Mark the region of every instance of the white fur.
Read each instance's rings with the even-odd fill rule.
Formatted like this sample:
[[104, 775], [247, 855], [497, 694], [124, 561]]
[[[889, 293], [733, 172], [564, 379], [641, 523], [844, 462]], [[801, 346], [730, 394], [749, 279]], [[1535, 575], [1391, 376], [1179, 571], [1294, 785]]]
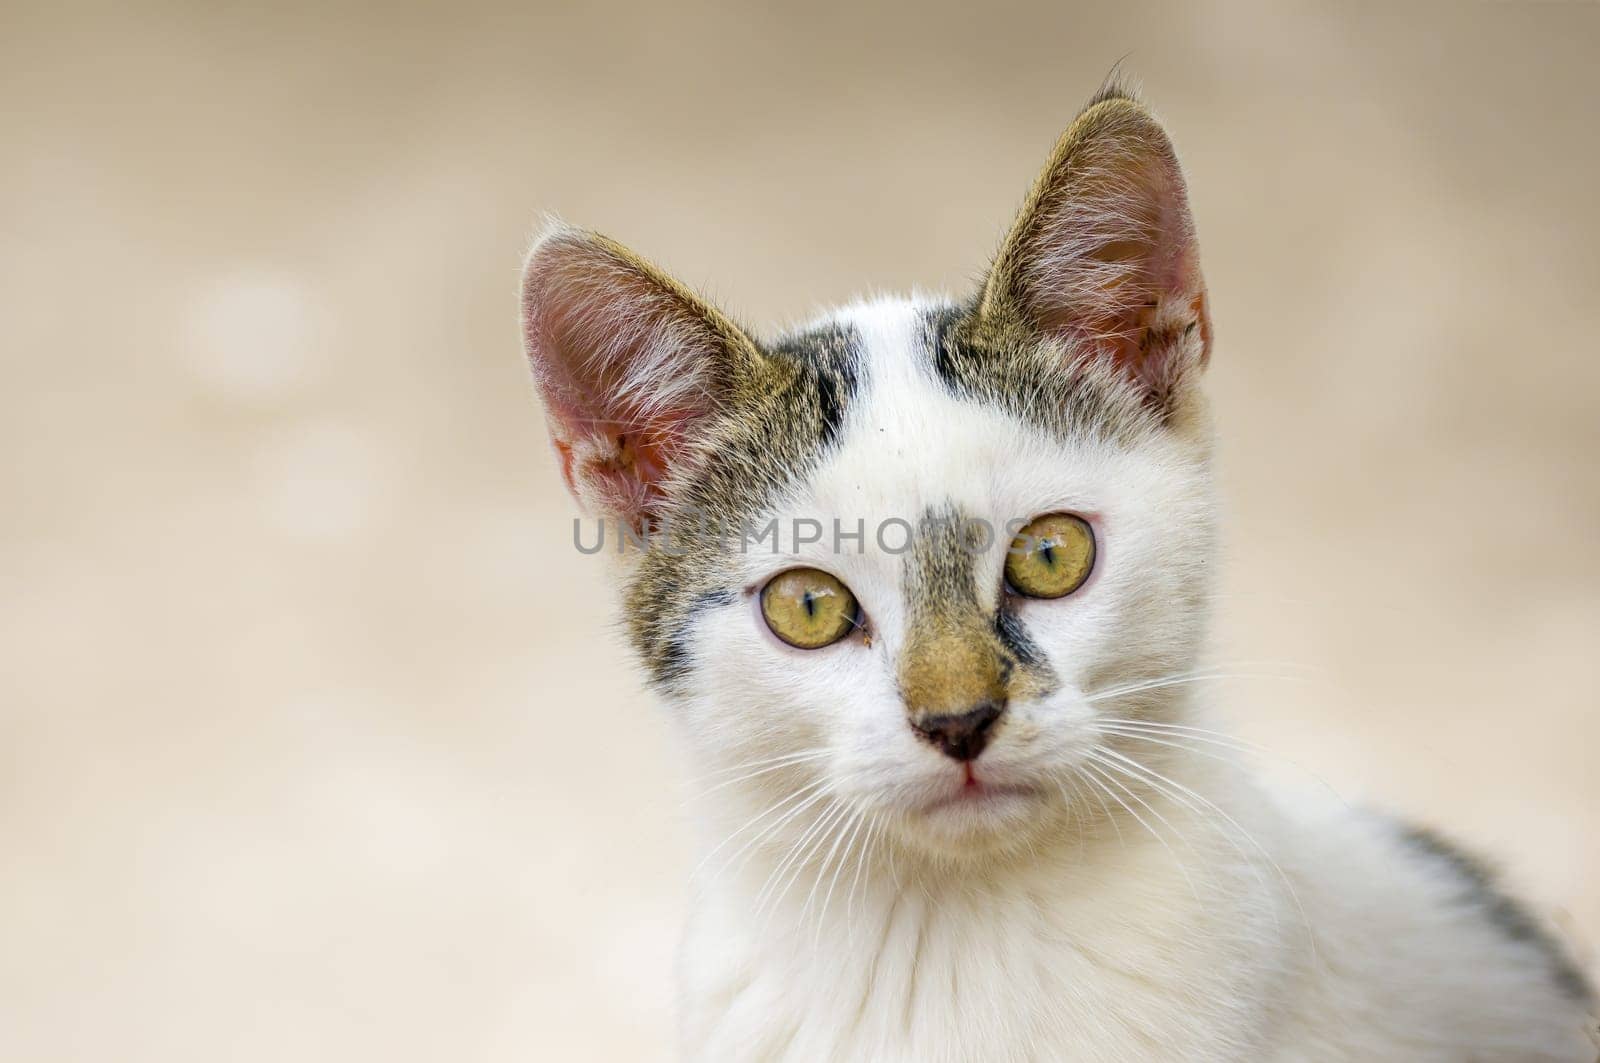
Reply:
[[[993, 407], [949, 396], [914, 355], [915, 304], [883, 300], [842, 312], [864, 338], [869, 360], [837, 453], [771, 515], [867, 523], [865, 551], [834, 553], [831, 543], [752, 551], [741, 560], [749, 588], [796, 563], [827, 569], [852, 587], [873, 626], [872, 645], [852, 639], [812, 653], [784, 646], [764, 629], [755, 607], [712, 611], [693, 629], [689, 691], [674, 703], [700, 777], [704, 857], [681, 957], [683, 1050], [690, 1060], [939, 1060], [1593, 1061], [1578, 1007], [1554, 991], [1541, 955], [1446, 901], [1460, 886], [1444, 867], [1398, 845], [1389, 824], [1339, 806], [1325, 807], [1262, 791], [1222, 745], [1167, 732], [1184, 750], [1149, 748], [1175, 792], [1117, 777], [1095, 759], [1097, 721], [1116, 715], [1115, 702], [1087, 700], [1108, 684], [1188, 670], [1202, 617], [1169, 605], [1207, 575], [1214, 518], [1204, 446], [1159, 438], [1132, 451], [1082, 438], [1066, 446]], [[931, 800], [960, 791], [963, 769], [913, 736], [895, 685], [895, 660], [906, 635], [900, 559], [872, 542], [875, 522], [952, 502], [995, 523], [1063, 509], [1092, 516], [1102, 550], [1093, 581], [1068, 599], [1023, 603], [1025, 623], [1063, 683], [1040, 703], [1016, 704], [979, 765], [987, 780], [1040, 788], [978, 809], [923, 811]], [[1171, 692], [1178, 725], [1208, 726], [1193, 683]], [[1000, 595], [1004, 535], [982, 559]]]

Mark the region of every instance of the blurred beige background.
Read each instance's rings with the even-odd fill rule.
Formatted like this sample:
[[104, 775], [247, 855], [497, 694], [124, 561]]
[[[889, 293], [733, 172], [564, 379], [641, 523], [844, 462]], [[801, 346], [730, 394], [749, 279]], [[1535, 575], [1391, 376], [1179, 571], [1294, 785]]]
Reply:
[[1112, 14], [1045, 2], [1019, 5], [624, 7], [6, 6], [0, 38], [0, 358], [0, 498], [0, 1059], [23, 1061], [653, 1060], [669, 1055], [670, 966], [687, 866], [678, 777], [664, 721], [624, 666], [598, 562], [579, 557], [520, 357], [515, 302], [518, 259], [541, 209], [617, 234], [764, 328], [867, 288], [967, 288], [1055, 137], [1119, 56], [1170, 125], [1187, 162], [1220, 339], [1214, 371], [1230, 522], [1220, 660], [1309, 678], [1233, 682], [1230, 713], [1247, 735], [1356, 800], [1377, 800], [1450, 830], [1509, 866], [1514, 883], [1590, 943], [1600, 940], [1600, 558], [1600, 377], [1595, 175], [1600, 166], [1600, 5], [1576, 3], [1337, 7], [1121, 6]]

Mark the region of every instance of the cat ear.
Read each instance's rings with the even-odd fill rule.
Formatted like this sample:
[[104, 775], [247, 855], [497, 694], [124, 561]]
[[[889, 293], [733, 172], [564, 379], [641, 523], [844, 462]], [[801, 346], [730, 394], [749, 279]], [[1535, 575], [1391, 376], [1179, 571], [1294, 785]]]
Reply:
[[1173, 392], [1208, 362], [1212, 332], [1196, 240], [1181, 170], [1171, 140], [1144, 107], [1115, 88], [1102, 93], [1062, 135], [997, 257], [983, 289], [979, 314], [1004, 327], [1018, 326], [1112, 363], [1143, 390], [1153, 406], [1165, 407]]
[[635, 522], [652, 514], [662, 500], [667, 481], [699, 443], [706, 421], [726, 404], [743, 368], [760, 358], [753, 342], [724, 316], [620, 244], [597, 234], [554, 223], [541, 235], [528, 255], [523, 274], [522, 313], [526, 352], [547, 411], [548, 426], [567, 487], [587, 510]]

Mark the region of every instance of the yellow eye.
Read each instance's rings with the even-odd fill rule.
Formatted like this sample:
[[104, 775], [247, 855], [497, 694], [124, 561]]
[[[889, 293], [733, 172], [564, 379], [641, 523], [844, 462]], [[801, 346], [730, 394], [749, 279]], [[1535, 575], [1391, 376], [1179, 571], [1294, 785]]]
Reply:
[[801, 649], [817, 649], [837, 642], [857, 626], [858, 606], [853, 594], [835, 577], [814, 568], [798, 568], [783, 572], [771, 579], [761, 591], [761, 610], [769, 629], [784, 642]]
[[1060, 598], [1079, 588], [1093, 570], [1096, 552], [1095, 538], [1089, 524], [1079, 517], [1063, 513], [1055, 513], [1036, 518], [1023, 529], [1013, 541], [1006, 560], [1005, 573], [1010, 586], [1019, 593], [1028, 597], [1047, 599]]

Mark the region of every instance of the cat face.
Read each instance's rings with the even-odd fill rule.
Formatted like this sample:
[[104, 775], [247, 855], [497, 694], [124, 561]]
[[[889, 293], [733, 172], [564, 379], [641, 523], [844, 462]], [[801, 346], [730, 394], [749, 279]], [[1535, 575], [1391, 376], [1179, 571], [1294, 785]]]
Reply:
[[921, 852], [956, 858], [1027, 846], [1035, 834], [1105, 806], [1078, 783], [1104, 752], [1108, 720], [1171, 711], [1165, 689], [1127, 690], [1187, 668], [1202, 635], [1212, 536], [1206, 417], [1195, 384], [1211, 345], [1205, 294], [1180, 174], [1168, 139], [1138, 104], [1114, 94], [1093, 104], [1063, 137], [972, 303], [891, 299], [850, 307], [799, 333], [764, 345], [620, 245], [590, 233], [553, 227], [529, 254], [523, 305], [528, 347], [565, 479], [581, 501], [647, 540], [623, 573], [625, 615], [633, 646], [688, 737], [698, 773], [713, 780], [719, 801], [768, 816], [774, 840], [820, 824], [878, 830]]

